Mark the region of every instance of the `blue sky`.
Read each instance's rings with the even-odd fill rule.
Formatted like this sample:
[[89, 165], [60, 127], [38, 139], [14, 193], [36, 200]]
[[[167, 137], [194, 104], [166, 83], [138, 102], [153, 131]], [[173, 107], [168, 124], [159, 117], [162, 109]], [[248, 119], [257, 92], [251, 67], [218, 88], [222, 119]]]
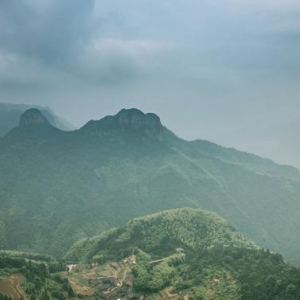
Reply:
[[136, 107], [147, 112], [157, 113], [165, 125], [181, 137], [188, 139], [206, 139], [225, 145], [271, 157], [279, 138], [276, 134], [291, 123], [300, 125], [300, 2], [295, 0], [265, 1], [209, 0], [112, 0], [108, 1], [72, 0], [0, 0], [0, 102], [37, 104], [51, 107], [58, 114], [77, 126], [81, 126], [90, 119], [98, 119], [108, 114], [115, 114], [122, 108]]

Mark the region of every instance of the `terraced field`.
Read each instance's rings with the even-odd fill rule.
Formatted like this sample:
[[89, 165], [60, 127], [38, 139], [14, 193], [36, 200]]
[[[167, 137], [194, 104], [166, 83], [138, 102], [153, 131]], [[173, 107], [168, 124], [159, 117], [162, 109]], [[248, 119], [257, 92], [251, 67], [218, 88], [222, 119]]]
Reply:
[[4, 294], [11, 297], [15, 299], [26, 300], [27, 300], [27, 298], [20, 285], [21, 285], [23, 278], [21, 275], [17, 274], [16, 274], [7, 278], [0, 280], [0, 294]]
[[[136, 264], [136, 257], [133, 255], [118, 262], [111, 262], [100, 265], [98, 264], [84, 264], [72, 265], [71, 271], [61, 273], [62, 276], [68, 279], [76, 295], [83, 295], [86, 299], [95, 299], [95, 297], [99, 297], [102, 299], [136, 299], [141, 298], [144, 296], [134, 293], [132, 288], [133, 282], [133, 276], [130, 269]], [[189, 299], [188, 295], [173, 294], [171, 285], [156, 295], [155, 300], [178, 300], [180, 297], [186, 300]], [[159, 263], [166, 259], [162, 259], [154, 262]], [[132, 298], [133, 296], [137, 298]]]

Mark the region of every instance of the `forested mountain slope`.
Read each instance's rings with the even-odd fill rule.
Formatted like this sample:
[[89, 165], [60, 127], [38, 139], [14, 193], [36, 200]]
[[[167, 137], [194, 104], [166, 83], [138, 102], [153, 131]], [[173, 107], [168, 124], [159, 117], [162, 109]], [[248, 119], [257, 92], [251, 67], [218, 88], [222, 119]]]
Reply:
[[19, 126], [6, 135], [0, 142], [0, 248], [31, 250], [61, 256], [77, 239], [98, 234], [109, 227], [123, 224], [131, 218], [166, 209], [187, 206], [204, 208], [214, 211], [227, 219], [240, 231], [250, 237], [259, 245], [281, 252], [289, 259], [296, 258], [300, 244], [299, 236], [300, 222], [298, 215], [300, 208], [300, 171], [291, 167], [278, 165], [269, 160], [232, 149], [227, 149], [206, 141], [198, 141], [188, 142], [177, 137], [161, 124], [159, 117], [153, 114], [145, 114], [136, 109], [121, 110], [116, 116], [110, 116], [98, 121], [91, 121], [79, 130], [68, 132], [61, 131], [51, 125], [38, 110], [30, 110], [24, 113]]

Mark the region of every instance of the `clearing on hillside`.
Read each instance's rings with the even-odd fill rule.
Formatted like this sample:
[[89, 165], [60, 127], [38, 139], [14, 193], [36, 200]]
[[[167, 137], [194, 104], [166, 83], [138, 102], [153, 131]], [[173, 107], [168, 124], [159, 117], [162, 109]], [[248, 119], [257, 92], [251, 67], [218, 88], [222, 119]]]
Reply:
[[27, 300], [27, 298], [20, 286], [23, 279], [22, 275], [16, 274], [4, 279], [0, 280], [0, 294], [3, 294], [11, 297], [15, 299], [26, 300]]

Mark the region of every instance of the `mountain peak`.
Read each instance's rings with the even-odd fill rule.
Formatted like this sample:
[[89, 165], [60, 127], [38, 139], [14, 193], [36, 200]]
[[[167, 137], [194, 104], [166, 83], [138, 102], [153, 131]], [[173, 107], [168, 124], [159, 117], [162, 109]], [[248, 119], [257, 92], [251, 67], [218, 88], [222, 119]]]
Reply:
[[27, 110], [21, 115], [20, 120], [20, 126], [36, 125], [43, 124], [48, 124], [50, 125], [49, 121], [46, 118], [41, 112], [39, 109], [35, 108], [32, 108]]
[[96, 135], [100, 137], [109, 137], [124, 136], [138, 138], [161, 139], [161, 135], [163, 131], [163, 125], [162, 125], [159, 117], [153, 113], [145, 113], [135, 108], [129, 109], [123, 109], [115, 115], [111, 116], [107, 116], [100, 120], [88, 122], [82, 129], [83, 132], [87, 132], [90, 134]]
[[146, 127], [151, 128], [163, 126], [162, 125], [158, 116], [152, 113], [148, 113], [146, 114], [139, 110], [134, 108], [131, 109], [123, 109], [115, 116], [118, 118], [118, 122], [121, 127], [131, 127], [134, 129], [138, 129], [142, 127]]

